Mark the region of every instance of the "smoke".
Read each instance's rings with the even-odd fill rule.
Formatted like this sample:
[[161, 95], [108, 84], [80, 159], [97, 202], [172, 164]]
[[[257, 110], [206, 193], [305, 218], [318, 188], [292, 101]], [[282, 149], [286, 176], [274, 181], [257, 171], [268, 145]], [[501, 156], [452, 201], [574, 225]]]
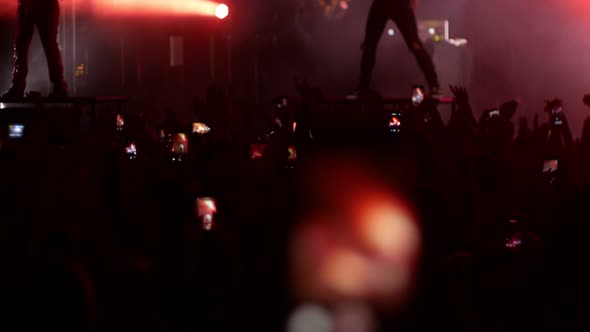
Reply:
[[[484, 1], [463, 1], [462, 16], [456, 23], [470, 40], [474, 59], [476, 65], [473, 75], [472, 92], [479, 107], [487, 107], [512, 98], [518, 98], [522, 101], [521, 114], [529, 116], [542, 111], [545, 100], [555, 97], [564, 98], [572, 129], [577, 137], [579, 132], [586, 112], [582, 105], [582, 96], [590, 91], [590, 78], [586, 73], [590, 67], [590, 58], [583, 55], [590, 52], [590, 41], [587, 37], [590, 32], [590, 26], [587, 22], [590, 4], [579, 0], [523, 0], [517, 1], [497, 0], [492, 2]], [[441, 1], [431, 1], [433, 6], [441, 6]]]
[[[582, 96], [590, 91], [590, 58], [584, 55], [590, 53], [590, 2], [586, 0], [444, 0], [419, 0], [418, 19], [449, 19], [451, 23], [451, 36], [468, 38], [470, 44], [465, 49], [443, 52], [435, 49], [435, 56], [444, 84], [465, 84], [469, 89], [475, 109], [480, 110], [495, 106], [509, 99], [516, 98], [522, 103], [518, 114], [532, 118], [533, 114], [542, 112], [545, 99], [560, 97], [565, 100], [565, 108], [576, 137], [587, 111], [581, 104]], [[353, 0], [345, 14], [326, 19], [319, 9], [309, 9], [297, 19], [295, 33], [300, 41], [301, 57], [306, 59], [305, 74], [329, 95], [342, 94], [354, 88], [357, 82], [365, 22], [371, 0]], [[424, 80], [417, 66], [398, 33], [393, 37], [384, 35], [380, 48], [374, 78], [374, 87], [384, 94], [395, 95], [406, 93], [409, 86]], [[17, 0], [0, 0], [0, 15], [14, 17]], [[248, 16], [264, 7], [264, 1], [256, 5], [242, 6], [236, 17]], [[3, 34], [2, 43], [8, 45], [12, 42], [7, 34]], [[61, 4], [65, 9], [72, 0], [62, 0]], [[9, 64], [10, 56], [7, 52], [3, 62]], [[9, 69], [4, 67], [2, 76], [8, 75]], [[94, 1], [76, 0], [89, 5]], [[395, 28], [392, 22], [387, 28]]]
[[360, 46], [363, 40], [366, 15], [369, 9], [370, 1], [353, 1], [347, 11], [340, 16], [326, 17], [319, 7], [306, 9], [297, 23], [296, 30], [304, 48], [306, 56], [313, 60], [313, 69], [310, 74], [314, 83], [322, 87], [327, 94], [343, 93], [348, 89], [354, 89], [358, 75], [361, 52]]
[[[445, 84], [465, 84], [469, 89], [475, 109], [480, 110], [496, 106], [509, 99], [517, 99], [522, 103], [517, 116], [525, 116], [532, 119], [534, 114], [542, 112], [545, 100], [556, 97], [564, 98], [573, 131], [577, 137], [586, 113], [581, 101], [584, 94], [590, 92], [590, 58], [583, 55], [590, 53], [590, 3], [586, 0], [497, 0], [493, 1], [475, 0], [421, 0], [417, 13], [418, 19], [449, 19], [451, 24], [451, 36], [467, 38], [470, 44], [465, 49], [435, 51], [435, 58]], [[352, 1], [349, 11], [342, 18], [329, 20], [317, 18], [300, 26], [299, 32], [309, 55], [315, 58], [320, 69], [316, 73], [320, 86], [327, 87], [328, 93], [342, 93], [344, 88], [354, 88], [358, 75], [361, 44], [370, 1]], [[409, 86], [424, 79], [398, 33], [394, 39], [384, 34], [380, 47], [374, 78], [374, 87], [383, 94], [397, 94], [409, 91]], [[394, 24], [390, 23], [387, 28], [394, 28]]]
[[[582, 96], [590, 91], [590, 76], [586, 74], [590, 68], [590, 58], [583, 55], [590, 52], [590, 26], [588, 22], [590, 10], [590, 2], [583, 0], [511, 0], [477, 1], [462, 0], [442, 1], [423, 1], [423, 14], [437, 13], [451, 18], [452, 31], [469, 39], [470, 43], [469, 50], [473, 58], [474, 65], [469, 86], [474, 106], [479, 110], [496, 105], [506, 100], [516, 98], [522, 103], [517, 116], [525, 116], [531, 119], [535, 113], [541, 114], [546, 100], [556, 97], [564, 98], [571, 126], [575, 136], [579, 135], [587, 111], [582, 104]], [[540, 120], [545, 120], [543, 114]]]

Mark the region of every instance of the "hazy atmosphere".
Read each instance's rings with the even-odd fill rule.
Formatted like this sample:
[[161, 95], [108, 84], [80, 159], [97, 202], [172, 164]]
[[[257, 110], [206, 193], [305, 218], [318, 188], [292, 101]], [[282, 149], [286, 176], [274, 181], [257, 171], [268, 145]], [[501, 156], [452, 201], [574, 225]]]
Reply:
[[[587, 73], [590, 57], [581, 56], [590, 52], [590, 39], [588, 35], [590, 3], [583, 0], [498, 0], [494, 1], [472, 0], [421, 0], [417, 13], [418, 19], [450, 19], [451, 37], [466, 38], [469, 43], [467, 47], [457, 48], [446, 45], [437, 45], [434, 50], [434, 58], [441, 77], [444, 93], [447, 83], [467, 85], [470, 89], [475, 109], [480, 111], [512, 98], [518, 98], [522, 104], [520, 111], [530, 117], [541, 110], [545, 99], [561, 96], [566, 102], [566, 109], [572, 118], [573, 131], [578, 132], [583, 113], [580, 97], [590, 86], [590, 77]], [[322, 86], [327, 95], [339, 96], [354, 88], [358, 77], [360, 50], [370, 0], [353, 0], [345, 13], [327, 19], [312, 10], [302, 12], [296, 20], [281, 20], [268, 14], [275, 8], [294, 8], [306, 1], [287, 0], [273, 1], [267, 0], [247, 1], [235, 0], [233, 33], [236, 37], [236, 48], [240, 54], [234, 58], [236, 80], [252, 86], [254, 57], [246, 58], [256, 44], [254, 32], [262, 27], [271, 26], [289, 36], [284, 42], [279, 39], [279, 50], [269, 55], [262, 69], [262, 78], [280, 78], [265, 90], [268, 100], [274, 94], [293, 94], [292, 76], [309, 77], [311, 81]], [[385, 33], [380, 48], [373, 87], [384, 95], [404, 95], [408, 92], [407, 81], [420, 82], [424, 81], [415, 62], [398, 33], [392, 37]], [[0, 15], [5, 16], [1, 36], [0, 88], [8, 88], [11, 68], [10, 53], [16, 0], [0, 0]], [[115, 29], [109, 26], [97, 25], [80, 33], [78, 44], [87, 46], [84, 52], [91, 58]], [[29, 57], [43, 63], [44, 57], [36, 36]], [[44, 65], [31, 70], [31, 85], [46, 78]], [[85, 10], [83, 16], [109, 17], [111, 13], [99, 10]], [[63, 5], [64, 21], [68, 21], [69, 1], [61, 1]], [[186, 47], [186, 52], [199, 51], [205, 43]], [[201, 26], [190, 30], [190, 34], [207, 35]], [[64, 46], [67, 65], [71, 45], [67, 39]], [[175, 26], [175, 18], [168, 18], [158, 24]], [[273, 68], [286, 65], [291, 69], [278, 71]], [[202, 71], [207, 72], [205, 59]], [[179, 27], [172, 27], [169, 31], [177, 31]], [[93, 1], [79, 1], [88, 5]], [[149, 72], [151, 68], [145, 67], [144, 71]], [[387, 29], [394, 28], [391, 22]]]

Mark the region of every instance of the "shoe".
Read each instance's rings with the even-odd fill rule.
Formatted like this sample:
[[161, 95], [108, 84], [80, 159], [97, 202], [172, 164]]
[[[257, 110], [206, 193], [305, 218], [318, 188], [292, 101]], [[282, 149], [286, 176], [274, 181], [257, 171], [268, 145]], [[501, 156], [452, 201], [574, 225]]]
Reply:
[[24, 89], [19, 88], [15, 86], [12, 86], [8, 91], [1, 96], [2, 99], [20, 99], [24, 98]]
[[52, 92], [49, 94], [48, 98], [53, 99], [63, 99], [68, 97], [68, 94], [67, 89], [59, 87], [54, 87]]

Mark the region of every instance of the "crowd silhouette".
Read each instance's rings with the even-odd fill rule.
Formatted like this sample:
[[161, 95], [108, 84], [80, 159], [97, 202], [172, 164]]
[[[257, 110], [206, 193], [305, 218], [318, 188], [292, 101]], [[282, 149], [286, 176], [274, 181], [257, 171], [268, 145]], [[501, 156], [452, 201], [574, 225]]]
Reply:
[[[307, 211], [326, 208], [316, 193], [321, 189], [308, 170], [330, 175], [340, 165], [322, 161], [329, 154], [343, 165], [358, 162], [405, 198], [417, 213], [423, 238], [417, 292], [402, 312], [379, 311], [376, 331], [446, 328], [466, 331], [583, 330], [586, 325], [588, 235], [590, 187], [590, 119], [585, 121], [581, 139], [575, 140], [569, 128], [568, 115], [559, 99], [551, 100], [530, 125], [526, 118], [519, 118], [518, 102], [510, 101], [482, 113], [479, 122], [463, 87], [451, 87], [456, 101], [449, 122], [444, 124], [436, 100], [426, 98], [419, 107], [403, 102], [387, 110], [377, 95], [362, 102], [332, 104], [325, 102], [320, 90], [303, 81], [297, 81], [298, 97], [276, 99], [265, 119], [250, 127], [246, 119], [234, 119], [223, 89], [210, 88], [204, 100], [195, 102], [195, 119], [183, 124], [170, 109], [161, 125], [151, 126], [140, 111], [117, 115], [106, 112], [89, 128], [67, 134], [59, 124], [72, 114], [40, 115], [26, 123], [23, 138], [4, 136], [0, 152], [2, 276], [0, 322], [3, 330], [43, 328], [77, 331], [111, 330], [190, 331], [284, 330], [287, 318], [301, 300], [292, 295], [290, 238]], [[203, 212], [196, 213], [196, 199], [212, 198], [214, 227], [203, 227]], [[397, 132], [389, 130], [391, 113], [400, 117]], [[201, 123], [210, 129], [193, 133], [194, 123]]]

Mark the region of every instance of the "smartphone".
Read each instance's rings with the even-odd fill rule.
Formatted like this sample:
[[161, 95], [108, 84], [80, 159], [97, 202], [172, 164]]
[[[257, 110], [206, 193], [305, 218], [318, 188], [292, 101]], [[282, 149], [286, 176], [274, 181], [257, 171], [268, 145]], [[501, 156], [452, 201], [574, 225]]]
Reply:
[[559, 163], [559, 161], [557, 160], [545, 160], [544, 162], [543, 169], [543, 173], [553, 173], [558, 171]]
[[211, 131], [211, 128], [209, 127], [204, 123], [197, 122], [192, 124], [192, 133], [195, 134], [200, 135], [204, 135]]
[[217, 207], [215, 199], [210, 197], [201, 197], [196, 199], [196, 209], [195, 213], [197, 218], [201, 221], [203, 230], [210, 231], [214, 228], [215, 224], [214, 220], [214, 216], [217, 212]]
[[116, 117], [116, 131], [123, 131], [124, 129], [125, 122], [124, 118], [122, 114], [118, 113]]
[[422, 86], [414, 86], [412, 89], [412, 104], [416, 107], [420, 105], [424, 100], [424, 87]]
[[171, 141], [171, 145], [170, 147], [172, 155], [172, 161], [182, 161], [188, 153], [188, 142], [187, 135], [183, 133], [179, 133], [172, 135]]
[[137, 147], [135, 143], [134, 142], [130, 142], [125, 148], [126, 156], [127, 154], [128, 159], [133, 160], [137, 159]]
[[297, 161], [297, 150], [295, 146], [296, 145], [289, 145], [288, 150], [288, 162], [290, 162], [292, 163]]
[[273, 100], [274, 107], [277, 109], [284, 109], [288, 107], [289, 103], [289, 101], [287, 97], [278, 97]]
[[399, 133], [401, 132], [402, 124], [402, 116], [400, 112], [392, 112], [389, 119], [388, 128], [390, 133]]
[[515, 234], [505, 239], [505, 247], [509, 249], [518, 249], [523, 244], [523, 240], [522, 233], [520, 232], [516, 232]]
[[551, 111], [551, 120], [554, 126], [559, 126], [563, 125], [563, 106], [555, 106]]
[[256, 143], [250, 145], [250, 149], [249, 154], [250, 160], [259, 160], [263, 158], [267, 147], [267, 143]]
[[23, 137], [24, 136], [25, 126], [22, 124], [11, 124], [10, 126], [9, 124], [9, 129], [8, 136], [11, 138], [18, 139]]
[[501, 116], [500, 115], [500, 110], [498, 109], [493, 109], [491, 110], [490, 110], [488, 114], [489, 118], [493, 118]]

